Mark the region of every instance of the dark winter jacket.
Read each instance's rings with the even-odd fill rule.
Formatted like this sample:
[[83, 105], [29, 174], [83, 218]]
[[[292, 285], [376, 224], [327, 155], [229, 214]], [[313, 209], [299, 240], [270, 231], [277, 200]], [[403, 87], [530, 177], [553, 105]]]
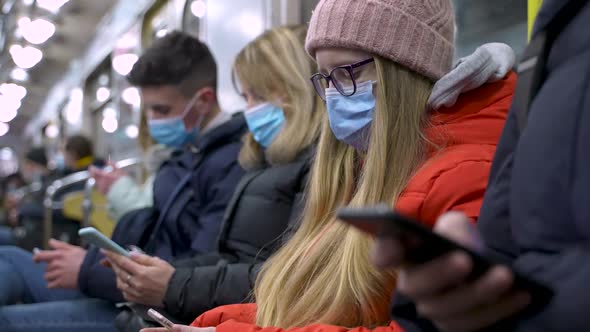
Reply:
[[[498, 147], [478, 224], [485, 243], [491, 255], [508, 262], [519, 272], [545, 283], [554, 290], [554, 297], [545, 309], [528, 317], [518, 316], [509, 321], [499, 323], [504, 326], [491, 327], [491, 331], [541, 332], [546, 331], [588, 331], [587, 309], [590, 305], [590, 183], [588, 145], [590, 138], [590, 32], [590, 0], [585, 6], [560, 34], [553, 44], [546, 66], [546, 78], [531, 106], [526, 127], [521, 133], [517, 124], [516, 115], [517, 109], [513, 107]], [[395, 309], [405, 308], [394, 317], [407, 331], [437, 331], [426, 321], [419, 321], [409, 308], [398, 303]], [[545, 0], [536, 24], [537, 31], [546, 27], [564, 5], [573, 0]]]
[[[188, 148], [163, 164], [156, 177], [154, 184], [154, 207], [133, 211], [125, 215], [118, 223], [112, 238], [121, 245], [133, 244], [142, 247], [147, 253], [169, 261], [176, 259], [207, 253], [215, 249], [215, 241], [218, 235], [225, 210], [240, 179], [244, 173], [236, 158], [241, 147], [241, 138], [246, 128], [243, 115], [233, 116], [230, 121], [216, 128], [198, 140], [197, 149]], [[90, 248], [83, 263], [78, 280], [81, 291], [90, 296], [118, 302], [123, 300], [122, 294], [116, 287], [116, 280], [114, 272], [100, 265], [100, 260], [104, 257], [96, 248]], [[162, 226], [155, 233], [153, 229], [157, 220], [177, 186], [188, 174], [190, 179], [187, 185], [174, 199], [163, 220]]]
[[169, 284], [165, 299], [166, 311], [180, 320], [188, 323], [203, 312], [219, 305], [238, 303], [247, 300], [261, 264], [280, 246], [289, 227], [296, 225], [303, 205], [303, 193], [307, 182], [311, 153], [305, 153], [301, 158], [290, 164], [270, 167], [249, 173], [242, 179], [226, 212], [217, 246], [218, 254], [198, 256], [193, 259], [176, 262], [176, 271]]

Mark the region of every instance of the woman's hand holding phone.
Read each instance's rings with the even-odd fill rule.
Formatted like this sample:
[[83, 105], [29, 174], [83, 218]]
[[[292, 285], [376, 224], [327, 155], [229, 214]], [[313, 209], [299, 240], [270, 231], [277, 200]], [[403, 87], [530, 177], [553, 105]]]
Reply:
[[[383, 235], [378, 237], [372, 255], [373, 262], [379, 266], [400, 267], [398, 291], [415, 302], [419, 313], [430, 320], [441, 330], [463, 332], [478, 331], [520, 312], [530, 304], [530, 293], [513, 289], [514, 276], [509, 268], [500, 266], [494, 267], [476, 279], [471, 278], [474, 265], [472, 260], [467, 254], [460, 252], [452, 252], [419, 265], [405, 265], [403, 244], [398, 242], [395, 237]], [[479, 235], [468, 218], [459, 213], [448, 213], [439, 219], [435, 228], [435, 232], [476, 251], [480, 242]]]
[[161, 327], [163, 328], [146, 328], [139, 331], [141, 332], [216, 332], [216, 327], [201, 328], [182, 325], [174, 325], [171, 330]]
[[174, 326], [170, 329], [164, 328], [146, 328], [139, 331], [142, 332], [215, 332], [217, 328], [213, 327], [201, 328], [188, 326], [184, 325], [172, 325]]
[[104, 253], [107, 258], [117, 277], [117, 286], [123, 293], [124, 298], [130, 302], [137, 303], [149, 306], [159, 307], [163, 306], [165, 295], [170, 281], [176, 269], [169, 263], [156, 257], [152, 257], [133, 250], [129, 258], [106, 251]]

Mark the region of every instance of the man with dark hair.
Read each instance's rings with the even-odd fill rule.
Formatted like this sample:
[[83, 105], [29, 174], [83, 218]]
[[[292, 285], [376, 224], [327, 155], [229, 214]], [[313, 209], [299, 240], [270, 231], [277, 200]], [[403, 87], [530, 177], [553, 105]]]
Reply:
[[[158, 40], [142, 55], [128, 76], [129, 81], [141, 90], [151, 136], [158, 143], [178, 148], [171, 158], [162, 165], [155, 178], [152, 207], [131, 211], [119, 220], [112, 239], [123, 245], [137, 245], [149, 254], [169, 261], [211, 251], [218, 233], [224, 211], [243, 172], [237, 161], [242, 136], [246, 128], [243, 116], [234, 116], [221, 112], [216, 94], [217, 73], [215, 60], [206, 46], [196, 39], [179, 32], [173, 32]], [[80, 330], [113, 331], [115, 317], [120, 310], [114, 304], [125, 301], [117, 286], [114, 272], [101, 264], [103, 256], [99, 249], [91, 246], [88, 250], [53, 240], [49, 243], [54, 250], [38, 252], [33, 258], [38, 265], [32, 264], [31, 254], [0, 249], [0, 274], [8, 277], [0, 281], [0, 304], [8, 305], [0, 308], [0, 325], [15, 331], [76, 331]], [[18, 302], [35, 303], [23, 305], [13, 305]], [[127, 281], [131, 282], [134, 276], [129, 276]]]
[[173, 85], [187, 98], [191, 98], [195, 92], [195, 88], [208, 87], [216, 89], [217, 83], [217, 65], [208, 47], [192, 37], [180, 32], [173, 32], [155, 41], [152, 47], [144, 53], [127, 77], [130, 83], [143, 89], [147, 87], [159, 87]]
[[[55, 176], [63, 177], [72, 173], [87, 170], [89, 166], [105, 167], [105, 161], [95, 156], [93, 142], [87, 137], [81, 134], [77, 134], [68, 137], [60, 150], [54, 159], [55, 165]], [[81, 190], [81, 188], [73, 187], [77, 190]]]
[[77, 171], [86, 169], [87, 167], [95, 162], [94, 157], [94, 151], [92, 142], [86, 137], [82, 135], [74, 135], [67, 138], [64, 147], [64, 162], [67, 169], [71, 171]]

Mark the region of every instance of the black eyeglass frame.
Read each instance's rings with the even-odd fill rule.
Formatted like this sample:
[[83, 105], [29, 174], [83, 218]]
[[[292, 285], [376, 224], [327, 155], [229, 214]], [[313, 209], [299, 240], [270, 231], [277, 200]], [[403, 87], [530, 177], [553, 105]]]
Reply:
[[[374, 62], [376, 60], [373, 58], [370, 58], [348, 65], [339, 66], [332, 69], [328, 76], [320, 72], [313, 75], [310, 79], [315, 90], [322, 100], [326, 101], [326, 97], [324, 88], [321, 83], [322, 78], [324, 81], [325, 79], [326, 87], [332, 82], [334, 86], [340, 94], [346, 97], [349, 97], [355, 94], [357, 90], [357, 86], [356, 81], [354, 77], [354, 70], [358, 68]], [[347, 93], [338, 81], [333, 79], [332, 77], [337, 70], [346, 70], [353, 84], [353, 89], [351, 93]]]

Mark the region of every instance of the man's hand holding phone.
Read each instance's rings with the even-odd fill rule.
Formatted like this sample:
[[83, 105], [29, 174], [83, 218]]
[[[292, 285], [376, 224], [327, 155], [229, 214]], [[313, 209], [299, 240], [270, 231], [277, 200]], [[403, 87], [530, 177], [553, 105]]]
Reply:
[[[530, 304], [530, 293], [513, 289], [514, 275], [508, 267], [495, 266], [476, 279], [471, 278], [474, 265], [472, 260], [467, 254], [460, 252], [452, 252], [418, 265], [406, 264], [403, 245], [394, 237], [383, 235], [378, 237], [372, 255], [373, 262], [379, 266], [400, 267], [398, 291], [415, 302], [419, 313], [430, 320], [443, 331], [466, 332], [481, 330], [522, 311]], [[480, 242], [479, 235], [471, 222], [463, 214], [452, 212], [440, 217], [435, 227], [436, 233], [477, 251]]]

